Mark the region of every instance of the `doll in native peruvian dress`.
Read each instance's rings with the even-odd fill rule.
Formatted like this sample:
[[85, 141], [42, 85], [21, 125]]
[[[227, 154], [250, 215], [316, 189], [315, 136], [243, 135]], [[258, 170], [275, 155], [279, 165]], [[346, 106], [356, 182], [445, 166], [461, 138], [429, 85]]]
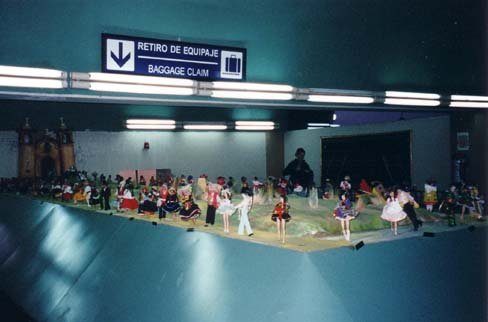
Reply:
[[265, 195], [265, 204], [273, 204], [273, 199], [275, 196], [274, 183], [275, 185], [276, 179], [274, 178], [275, 177], [269, 176], [266, 182], [265, 187], [266, 194]]
[[219, 200], [219, 205], [216, 211], [218, 213], [222, 215], [223, 217], [224, 229], [224, 233], [228, 234], [230, 231], [230, 224], [229, 219], [236, 210], [235, 206], [232, 204], [231, 199], [231, 195], [230, 190], [226, 189], [225, 189], [221, 191], [221, 197]]
[[473, 185], [470, 190], [470, 194], [472, 201], [472, 208], [474, 217], [479, 221], [484, 221], [483, 215], [484, 211], [484, 199], [480, 196], [479, 191], [476, 185]]
[[76, 183], [75, 182], [74, 188], [75, 194], [74, 192], [73, 199], [73, 200], [75, 204], [82, 201], [85, 201], [84, 188], [82, 184]]
[[73, 193], [73, 191], [72, 186], [65, 182], [62, 188], [63, 189], [62, 200], [64, 201], [68, 201], [72, 199]]
[[174, 187], [170, 187], [172, 188], [169, 188], [166, 203], [163, 207], [163, 211], [169, 213], [173, 213], [173, 218], [176, 218], [176, 214], [180, 209], [181, 207], [178, 198], [176, 190]]
[[347, 194], [349, 197], [351, 189], [352, 188], [350, 183], [351, 179], [350, 176], [345, 176], [343, 181], [341, 181], [340, 186], [339, 186], [342, 191], [341, 195]]
[[281, 177], [278, 180], [277, 188], [276, 190], [277, 194], [281, 196], [282, 195], [287, 195], [287, 192], [288, 182], [285, 178]]
[[189, 196], [185, 196], [182, 200], [183, 206], [180, 211], [179, 215], [181, 220], [187, 221], [190, 220], [195, 224], [196, 223], [196, 219], [201, 215], [201, 211], [199, 207], [193, 200], [192, 196], [190, 194]]
[[452, 185], [446, 195], [444, 199], [439, 207], [439, 210], [444, 213], [447, 217], [448, 226], [452, 227], [456, 225], [455, 210], [457, 202], [456, 197], [456, 186]]
[[207, 175], [203, 174], [198, 178], [197, 183], [197, 187], [196, 198], [200, 200], [207, 200], [208, 196], [208, 189], [207, 185], [208, 185], [207, 179]]
[[242, 176], [244, 177], [241, 177], [241, 194], [243, 193], [245, 194], [252, 193], [251, 189], [250, 188], [246, 177]]
[[460, 221], [462, 225], [464, 222], [464, 215], [467, 209], [468, 215], [470, 211], [471, 199], [470, 193], [467, 186], [464, 183], [461, 187], [460, 191], [457, 195], [457, 204], [462, 207], [461, 208], [461, 212]]
[[215, 217], [216, 209], [218, 208], [220, 189], [221, 191], [220, 185], [219, 185], [215, 183], [209, 183], [208, 185], [207, 210], [205, 227], [207, 227], [210, 223], [210, 225], [214, 225], [215, 221]]
[[437, 187], [435, 181], [431, 180], [429, 180], [425, 183], [424, 188], [424, 204], [426, 205], [426, 209], [430, 212], [434, 211], [433, 210], [433, 206], [437, 203]]
[[387, 204], [383, 208], [382, 215], [381, 213], [381, 218], [390, 222], [391, 224], [391, 229], [396, 237], [398, 233], [398, 222], [406, 218], [407, 214], [404, 212], [397, 199], [393, 190], [388, 195], [386, 200]]
[[259, 177], [254, 177], [252, 183], [253, 198], [253, 202], [261, 205], [264, 204], [265, 199], [264, 196], [264, 184], [257, 178]]
[[281, 195], [278, 204], [276, 204], [271, 217], [271, 220], [276, 222], [278, 239], [282, 241], [282, 243], [286, 243], [286, 223], [290, 221], [291, 217], [289, 213], [290, 206], [287, 201], [287, 196]]
[[163, 184], [160, 189], [159, 192], [157, 202], [157, 206], [159, 215], [159, 219], [161, 220], [166, 218], [166, 212], [164, 209], [164, 207], [166, 204], [169, 193], [168, 194], [168, 189], [166, 184]]
[[352, 203], [349, 199], [347, 193], [343, 193], [340, 198], [339, 202], [334, 210], [334, 217], [341, 222], [342, 233], [347, 241], [350, 241], [350, 221], [356, 218], [360, 213], [352, 208]]
[[334, 189], [332, 184], [331, 183], [329, 178], [326, 178], [325, 183], [322, 188], [323, 190], [322, 199], [326, 200], [333, 199], [334, 199]]

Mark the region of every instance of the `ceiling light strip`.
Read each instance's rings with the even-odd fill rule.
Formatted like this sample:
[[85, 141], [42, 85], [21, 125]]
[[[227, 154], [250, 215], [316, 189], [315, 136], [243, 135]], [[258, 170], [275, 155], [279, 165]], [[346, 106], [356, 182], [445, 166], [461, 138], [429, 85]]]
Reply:
[[207, 124], [187, 124], [182, 127], [186, 130], [225, 130], [227, 129], [227, 125]]
[[[88, 74], [88, 80], [93, 81], [105, 82], [137, 84], [150, 85], [174, 86], [189, 87], [193, 87], [196, 83], [195, 81], [188, 79], [173, 78], [165, 77], [149, 76], [127, 75], [120, 74], [102, 73], [93, 72]], [[77, 79], [79, 73], [73, 73], [73, 78]]]
[[365, 104], [370, 104], [374, 102], [374, 98], [372, 97], [360, 96], [354, 96], [332, 95], [309, 95], [307, 100], [311, 102], [319, 102], [338, 103], [342, 103]]
[[127, 119], [126, 122], [126, 124], [143, 124], [162, 125], [172, 125], [176, 124], [175, 120], [163, 119]]
[[288, 85], [268, 84], [257, 83], [237, 82], [225, 82], [217, 81], [212, 83], [212, 89], [240, 90], [249, 91], [255, 91], [278, 92], [290, 92], [290, 93], [294, 91], [294, 87]]
[[176, 127], [176, 125], [152, 124], [126, 124], [126, 126], [128, 129], [132, 129], [151, 130], [174, 130]]
[[40, 68], [22, 67], [12, 66], [0, 65], [0, 75], [17, 76], [22, 77], [45, 78], [51, 78], [66, 79], [67, 73], [59, 70]]
[[465, 101], [484, 101], [488, 102], [488, 96], [480, 96], [462, 95], [451, 95], [451, 100], [454, 101], [458, 100]]
[[193, 95], [195, 91], [191, 88], [162, 86], [146, 85], [122, 84], [96, 82], [89, 82], [89, 90], [99, 91], [114, 92], [133, 93], [146, 94], [169, 95], [179, 95], [186, 96]]
[[275, 124], [274, 122], [270, 121], [235, 121], [235, 125], [238, 126], [274, 126]]
[[0, 76], [0, 86], [13, 87], [35, 88], [39, 88], [58, 89], [67, 87], [67, 82], [63, 80], [57, 79], [33, 78], [14, 77], [10, 77]]
[[488, 108], [488, 102], [475, 102], [457, 101], [453, 101], [448, 105], [451, 107], [457, 107], [476, 108]]
[[307, 125], [310, 127], [329, 127], [330, 125], [330, 123], [308, 123]]
[[219, 90], [211, 91], [211, 96], [217, 98], [230, 98], [243, 99], [266, 100], [290, 100], [294, 98], [293, 94], [289, 93], [281, 93], [249, 91], [233, 91]]
[[439, 94], [429, 93], [421, 93], [411, 92], [391, 91], [386, 91], [385, 94], [386, 97], [406, 98], [427, 99], [432, 99], [436, 100], [440, 99], [440, 95]]
[[274, 126], [235, 126], [235, 130], [252, 131], [267, 131], [276, 129], [274, 127]]
[[440, 101], [436, 100], [411, 99], [391, 98], [385, 98], [384, 103], [388, 105], [397, 105], [418, 106], [436, 106], [440, 105]]

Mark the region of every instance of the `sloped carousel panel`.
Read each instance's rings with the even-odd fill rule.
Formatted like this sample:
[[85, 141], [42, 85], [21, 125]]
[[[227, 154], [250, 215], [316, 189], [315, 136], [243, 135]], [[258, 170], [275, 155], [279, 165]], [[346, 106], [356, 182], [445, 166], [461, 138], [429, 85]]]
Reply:
[[[24, 238], [2, 238], [2, 249], [8, 244], [10, 256], [1, 265], [0, 287], [36, 319], [50, 321], [322, 321], [484, 321], [486, 301], [486, 229], [439, 234], [434, 238], [420, 238], [368, 245], [357, 252], [347, 248], [309, 253], [304, 253], [235, 240], [199, 232], [188, 232], [178, 228], [98, 214], [59, 206], [40, 208], [39, 201], [0, 199], [0, 207], [15, 211], [4, 212], [0, 218], [2, 234]], [[35, 225], [29, 224], [42, 210], [46, 215]]]

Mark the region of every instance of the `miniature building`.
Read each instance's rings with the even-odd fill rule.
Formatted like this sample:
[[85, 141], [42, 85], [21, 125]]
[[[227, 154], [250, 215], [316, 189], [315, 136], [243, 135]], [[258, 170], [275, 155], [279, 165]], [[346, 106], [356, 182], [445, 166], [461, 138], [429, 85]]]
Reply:
[[61, 117], [61, 122], [59, 128], [55, 134], [47, 130], [43, 132], [33, 130], [30, 125], [28, 119], [22, 128], [18, 130], [19, 136], [19, 178], [25, 178], [41, 177], [45, 178], [55, 176], [59, 176], [71, 167], [75, 166], [75, 156], [72, 136], [72, 132], [67, 129]]

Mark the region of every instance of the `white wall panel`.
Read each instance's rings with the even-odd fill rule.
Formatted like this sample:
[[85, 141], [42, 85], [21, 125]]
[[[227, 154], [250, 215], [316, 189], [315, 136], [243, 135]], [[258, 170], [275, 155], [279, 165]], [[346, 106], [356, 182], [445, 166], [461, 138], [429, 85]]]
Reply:
[[[76, 161], [78, 169], [113, 175], [119, 171], [129, 169], [171, 169], [173, 174], [183, 174], [197, 177], [201, 174], [206, 173], [212, 181], [219, 175], [227, 177], [232, 176], [237, 180], [242, 176], [252, 177], [253, 176], [264, 177], [266, 173], [265, 133], [229, 132], [159, 132], [147, 131], [101, 132], [83, 131], [85, 132], [74, 132]], [[145, 141], [150, 142], [150, 150], [144, 150], [143, 146]]]

